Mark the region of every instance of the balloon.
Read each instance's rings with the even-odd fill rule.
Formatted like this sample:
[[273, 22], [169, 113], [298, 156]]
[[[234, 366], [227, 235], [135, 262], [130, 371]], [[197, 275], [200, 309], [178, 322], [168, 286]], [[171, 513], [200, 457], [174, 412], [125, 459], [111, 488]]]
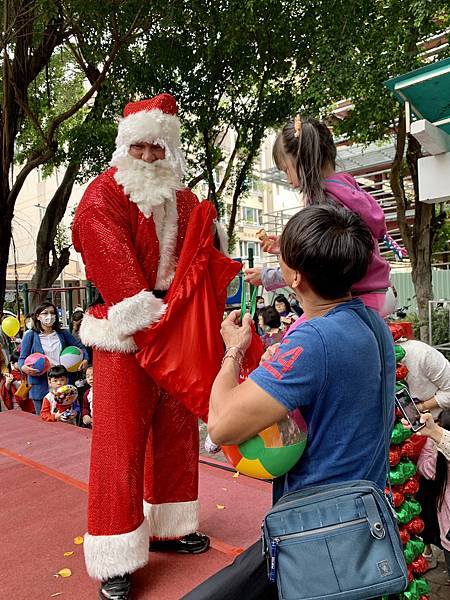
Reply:
[[39, 372], [35, 376], [41, 376], [45, 374], [50, 368], [51, 364], [48, 358], [45, 354], [39, 353], [33, 353], [28, 356], [25, 360], [24, 365], [28, 366], [34, 369]]
[[61, 352], [60, 357], [60, 364], [66, 368], [68, 372], [74, 372], [78, 371], [79, 366], [83, 360], [83, 353], [79, 347], [73, 346], [68, 346]]
[[1, 324], [2, 330], [6, 335], [10, 337], [14, 337], [18, 333], [20, 329], [20, 324], [17, 318], [12, 316], [8, 316], [3, 320]]
[[78, 397], [78, 391], [76, 387], [67, 383], [66, 385], [61, 386], [56, 390], [55, 395], [58, 404], [65, 406], [70, 406]]
[[297, 410], [295, 416], [288, 415], [281, 421], [267, 428], [252, 438], [238, 445], [222, 446], [222, 450], [228, 460], [237, 471], [254, 478], [263, 479], [273, 479], [285, 474], [298, 462], [305, 448], [307, 439], [307, 427]]

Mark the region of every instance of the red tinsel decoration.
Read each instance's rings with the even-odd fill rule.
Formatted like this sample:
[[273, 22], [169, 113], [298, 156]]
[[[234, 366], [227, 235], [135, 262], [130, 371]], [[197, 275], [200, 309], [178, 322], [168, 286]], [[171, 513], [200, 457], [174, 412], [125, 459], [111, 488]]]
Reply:
[[408, 374], [408, 368], [404, 365], [400, 363], [397, 365], [396, 372], [396, 379], [397, 381], [402, 380], [406, 378]]
[[410, 535], [406, 528], [401, 528], [399, 532], [400, 538], [402, 542], [403, 546], [404, 545], [410, 540]]
[[418, 574], [422, 574], [426, 572], [429, 568], [429, 565], [427, 560], [421, 555], [411, 563], [412, 568], [414, 572]]
[[391, 467], [392, 467], [398, 464], [401, 458], [402, 454], [402, 449], [399, 445], [395, 447], [391, 447], [389, 451], [389, 462]]
[[419, 482], [415, 476], [408, 480], [403, 484], [402, 489], [403, 493], [409, 495], [415, 495], [419, 490]]
[[416, 535], [420, 534], [423, 530], [425, 525], [424, 526], [424, 521], [419, 517], [414, 517], [406, 526], [406, 528], [411, 534]]

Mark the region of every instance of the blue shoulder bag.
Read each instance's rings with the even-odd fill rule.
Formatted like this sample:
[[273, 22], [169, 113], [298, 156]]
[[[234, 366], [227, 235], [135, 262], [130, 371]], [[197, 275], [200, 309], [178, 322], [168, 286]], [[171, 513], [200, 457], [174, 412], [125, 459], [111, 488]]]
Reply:
[[[284, 495], [266, 515], [263, 522], [263, 547], [266, 554], [269, 580], [277, 583], [280, 600], [363, 600], [404, 591], [408, 584], [408, 575], [394, 510], [386, 495], [374, 482], [362, 480], [314, 486]], [[387, 397], [386, 380], [384, 376], [386, 360], [380, 325], [368, 309], [369, 325], [377, 338], [381, 359], [383, 416], [386, 452], [386, 464], [389, 471], [389, 448], [390, 418]]]

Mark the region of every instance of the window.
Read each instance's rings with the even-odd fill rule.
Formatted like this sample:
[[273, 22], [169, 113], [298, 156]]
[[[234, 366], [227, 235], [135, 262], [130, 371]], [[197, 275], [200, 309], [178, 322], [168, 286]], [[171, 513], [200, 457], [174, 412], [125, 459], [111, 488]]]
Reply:
[[243, 222], [248, 224], [255, 225], [261, 225], [262, 214], [262, 210], [251, 207], [244, 206], [242, 209], [242, 218]]
[[239, 241], [240, 252], [240, 256], [244, 259], [248, 259], [249, 253], [249, 249], [253, 251], [253, 255], [255, 259], [260, 259], [261, 255], [261, 247], [258, 242], [248, 241]]

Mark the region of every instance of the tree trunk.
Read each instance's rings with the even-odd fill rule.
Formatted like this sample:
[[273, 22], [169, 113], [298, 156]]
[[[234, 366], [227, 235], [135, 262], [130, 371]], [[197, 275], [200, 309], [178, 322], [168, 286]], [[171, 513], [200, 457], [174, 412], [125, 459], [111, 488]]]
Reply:
[[6, 287], [6, 280], [9, 251], [12, 233], [11, 228], [11, 218], [3, 218], [4, 211], [0, 220], [0, 316], [2, 313]]
[[411, 262], [412, 268], [412, 277], [415, 289], [420, 325], [420, 339], [428, 342], [428, 301], [433, 299], [432, 276], [432, 249], [434, 234], [433, 222], [434, 218], [434, 205], [424, 203], [419, 200], [418, 179], [418, 160], [422, 155], [420, 143], [409, 133], [406, 158], [414, 189], [414, 204], [415, 208], [414, 229], [412, 239], [412, 243], [414, 251]]
[[[70, 163], [67, 168], [63, 179], [48, 205], [43, 219], [40, 226], [36, 244], [36, 270], [32, 278], [31, 287], [36, 289], [51, 287], [63, 270], [69, 264], [70, 256], [70, 247], [63, 248], [58, 256], [55, 246], [55, 238], [58, 226], [64, 216], [74, 183], [80, 168], [80, 163]], [[33, 293], [30, 299], [30, 305], [34, 306], [43, 300], [47, 293]]]

